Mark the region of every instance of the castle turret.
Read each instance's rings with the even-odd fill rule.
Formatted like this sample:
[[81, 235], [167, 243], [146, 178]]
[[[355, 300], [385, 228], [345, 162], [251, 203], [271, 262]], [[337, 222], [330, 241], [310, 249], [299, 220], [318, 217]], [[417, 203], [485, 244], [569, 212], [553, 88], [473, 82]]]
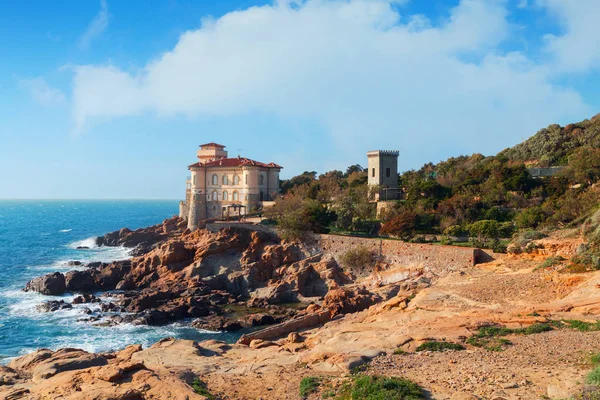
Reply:
[[213, 142], [200, 145], [200, 148], [197, 153], [197, 156], [201, 163], [205, 163], [222, 159], [227, 158], [228, 152], [224, 150], [225, 146]]
[[399, 151], [391, 150], [375, 150], [367, 152], [368, 160], [368, 184], [370, 188], [375, 188], [374, 198], [370, 200], [377, 201], [398, 200], [400, 196], [398, 184], [398, 161]]

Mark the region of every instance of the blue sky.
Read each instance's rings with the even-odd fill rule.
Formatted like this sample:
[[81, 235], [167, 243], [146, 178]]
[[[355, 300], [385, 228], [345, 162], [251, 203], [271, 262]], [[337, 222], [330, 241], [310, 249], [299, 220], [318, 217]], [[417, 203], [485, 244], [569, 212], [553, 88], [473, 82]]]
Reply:
[[0, 1], [0, 178], [0, 198], [182, 198], [187, 165], [193, 163], [198, 144], [214, 141], [226, 144], [231, 154], [284, 165], [283, 178], [308, 170], [325, 171], [365, 162], [367, 149], [399, 149], [401, 170], [419, 168], [423, 163], [475, 152], [493, 154], [524, 139], [550, 123], [564, 124], [591, 117], [600, 111], [600, 26], [594, 17], [600, 14], [599, 0], [418, 0], [279, 1], [273, 2], [156, 0], [43, 2], [30, 0]]

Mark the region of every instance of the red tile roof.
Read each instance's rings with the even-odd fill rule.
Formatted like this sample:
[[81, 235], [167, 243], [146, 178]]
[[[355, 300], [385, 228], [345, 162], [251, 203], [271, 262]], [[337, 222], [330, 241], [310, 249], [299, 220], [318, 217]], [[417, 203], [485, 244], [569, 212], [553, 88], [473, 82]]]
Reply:
[[223, 158], [218, 160], [212, 161], [205, 163], [198, 162], [189, 166], [190, 167], [199, 167], [203, 166], [210, 167], [228, 167], [251, 166], [255, 166], [269, 168], [284, 168], [279, 165], [271, 162], [267, 164], [246, 158], [238, 157], [236, 158]]
[[200, 147], [210, 147], [208, 146], [214, 147], [218, 147], [223, 148], [227, 146], [225, 146], [217, 143], [211, 142], [209, 143], [208, 143], [200, 145]]

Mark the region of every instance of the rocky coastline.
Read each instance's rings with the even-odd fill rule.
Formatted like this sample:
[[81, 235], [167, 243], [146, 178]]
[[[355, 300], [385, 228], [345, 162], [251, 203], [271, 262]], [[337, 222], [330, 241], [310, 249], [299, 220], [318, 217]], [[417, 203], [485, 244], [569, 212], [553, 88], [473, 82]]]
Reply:
[[[576, 330], [575, 326], [593, 327], [600, 310], [600, 272], [562, 274], [559, 265], [540, 270], [539, 263], [549, 257], [572, 255], [583, 239], [546, 238], [536, 241], [536, 250], [527, 254], [499, 255], [479, 265], [433, 255], [460, 254], [431, 246], [407, 247], [407, 258], [401, 259], [397, 246], [362, 267], [350, 267], [337, 261], [349, 242], [357, 247], [357, 239], [333, 239], [338, 247], [319, 248], [317, 242], [291, 243], [283, 241], [272, 231], [229, 226], [214, 232], [206, 230], [188, 231], [182, 221], [174, 217], [159, 225], [135, 231], [124, 229], [98, 238], [98, 244], [132, 248], [132, 259], [83, 266], [74, 261], [75, 271], [49, 274], [29, 281], [24, 290], [59, 296], [68, 292], [76, 295], [70, 302], [61, 298], [39, 305], [42, 313], [83, 305], [81, 322], [108, 326], [125, 323], [157, 326], [183, 320], [195, 328], [216, 331], [240, 331], [245, 333], [237, 343], [164, 339], [145, 349], [135, 344], [120, 350], [95, 354], [76, 349], [38, 350], [0, 367], [0, 399], [128, 400], [147, 399], [299, 399], [298, 388], [302, 378], [316, 379], [321, 388], [306, 398], [317, 399], [344, 386], [359, 366], [364, 373], [406, 376], [419, 384], [436, 399], [483, 399], [567, 398], [581, 392], [584, 379], [590, 368], [585, 361], [593, 351], [600, 351], [600, 329]], [[420, 351], [423, 344], [449, 342], [468, 351]], [[501, 339], [481, 336], [485, 329], [500, 329]], [[560, 361], [549, 355], [560, 354]]]

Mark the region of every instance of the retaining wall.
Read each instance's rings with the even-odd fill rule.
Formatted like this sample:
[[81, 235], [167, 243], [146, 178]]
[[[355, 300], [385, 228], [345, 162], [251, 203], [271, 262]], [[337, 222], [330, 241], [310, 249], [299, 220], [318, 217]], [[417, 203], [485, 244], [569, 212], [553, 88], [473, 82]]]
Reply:
[[432, 268], [444, 267], [450, 269], [456, 269], [473, 266], [481, 260], [484, 254], [481, 250], [469, 247], [449, 246], [410, 243], [394, 240], [349, 237], [333, 235], [322, 235], [316, 237], [318, 245], [325, 254], [332, 254], [337, 260], [351, 248], [359, 246], [367, 248], [377, 255], [384, 257], [387, 262], [394, 264], [409, 266], [422, 266]]

